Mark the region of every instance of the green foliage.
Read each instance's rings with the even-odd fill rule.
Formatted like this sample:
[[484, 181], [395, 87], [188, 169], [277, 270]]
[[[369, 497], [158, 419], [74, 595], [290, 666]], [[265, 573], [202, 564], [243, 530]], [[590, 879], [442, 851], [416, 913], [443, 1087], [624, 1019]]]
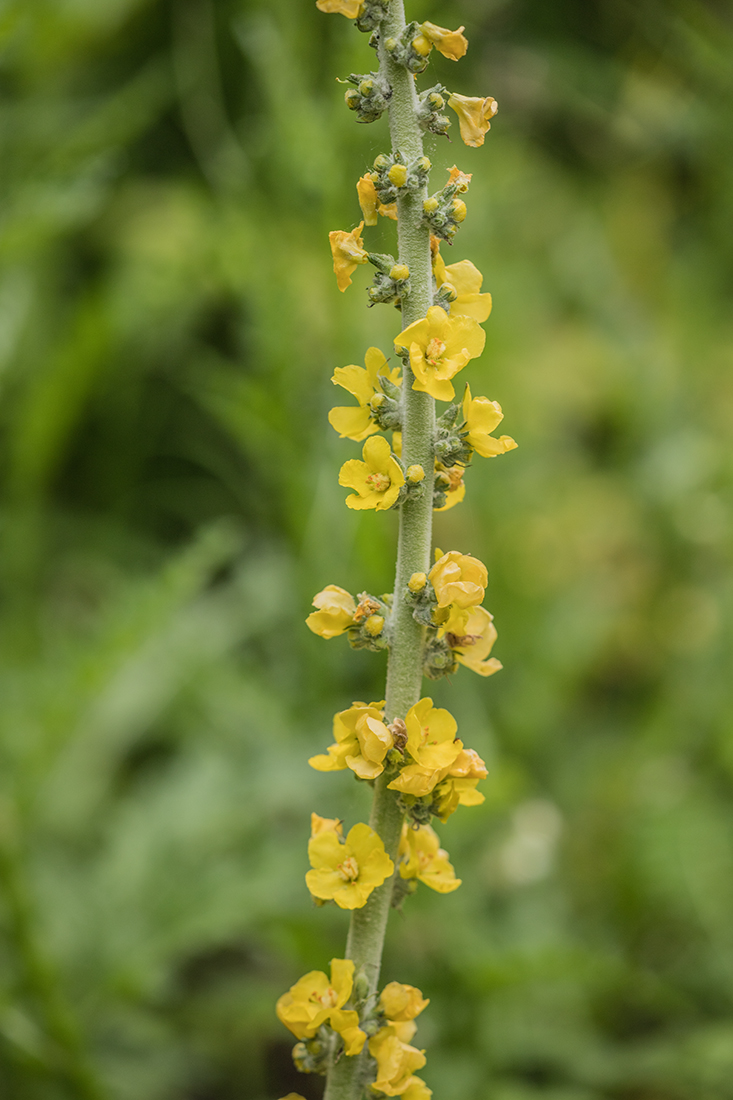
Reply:
[[[392, 586], [394, 527], [389, 517], [348, 513], [333, 470], [353, 451], [326, 424], [333, 367], [360, 360], [370, 342], [389, 350], [398, 319], [388, 306], [367, 311], [362, 270], [345, 296], [334, 288], [326, 232], [356, 223], [355, 179], [386, 145], [385, 121], [357, 128], [332, 77], [369, 68], [366, 39], [307, 0], [105, 0], [7, 0], [0, 13], [3, 210], [0, 227], [0, 350], [2, 507], [0, 777], [0, 1094], [12, 1100], [272, 1100], [294, 1089], [315, 1098], [320, 1082], [294, 1075], [273, 1000], [306, 969], [326, 965], [345, 933], [345, 913], [311, 909], [303, 881], [309, 811], [356, 821], [367, 811], [363, 793], [344, 776], [305, 775], [304, 759], [328, 744], [333, 701], [379, 698], [384, 659], [312, 637], [303, 625], [311, 595], [329, 582], [382, 593]], [[431, 1053], [425, 1076], [439, 1100], [729, 1100], [733, 1097], [733, 890], [730, 518], [731, 482], [731, 39], [730, 12], [709, 0], [621, 5], [614, 1], [433, 0], [409, 14], [465, 29], [472, 46], [459, 66], [432, 54], [434, 78], [461, 92], [496, 96], [501, 110], [481, 151], [430, 138], [433, 164], [476, 173], [451, 259], [472, 258], [495, 297], [485, 356], [469, 368], [472, 391], [500, 401], [520, 450], [496, 461], [474, 461], [465, 503], [437, 521], [436, 541], [488, 560], [502, 674], [433, 686], [491, 768], [485, 807], [456, 815], [440, 832], [464, 885], [448, 897], [419, 891], [390, 929], [384, 975], [418, 985], [432, 1001], [419, 1033]], [[373, 246], [394, 252], [391, 223]]]

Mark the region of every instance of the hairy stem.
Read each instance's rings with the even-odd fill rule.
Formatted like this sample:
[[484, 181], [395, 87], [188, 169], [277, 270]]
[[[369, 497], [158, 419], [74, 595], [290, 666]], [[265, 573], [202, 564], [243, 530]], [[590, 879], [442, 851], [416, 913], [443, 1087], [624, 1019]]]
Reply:
[[[402, 458], [405, 465], [420, 464], [425, 471], [424, 494], [401, 505], [392, 623], [392, 636], [387, 675], [385, 719], [401, 718], [420, 699], [425, 631], [415, 620], [403, 594], [413, 572], [428, 572], [430, 561], [434, 465], [435, 404], [432, 396], [412, 390], [413, 376], [408, 364], [403, 371], [402, 400]], [[398, 38], [405, 26], [404, 0], [391, 0], [389, 14], [380, 28], [379, 67], [392, 89], [389, 114], [393, 152], [399, 150], [408, 162], [423, 155], [422, 134], [416, 118], [417, 98], [414, 77], [403, 67], [394, 63], [381, 45], [387, 37]], [[410, 267], [411, 293], [402, 303], [402, 327], [424, 317], [432, 303], [432, 281], [429, 230], [421, 224], [427, 187], [398, 200], [399, 261]], [[352, 912], [346, 954], [365, 975], [371, 994], [378, 986], [384, 938], [393, 890], [393, 878], [372, 893], [364, 907]], [[397, 803], [398, 793], [388, 790], [389, 777], [383, 774], [376, 782], [370, 825], [380, 834], [389, 855], [396, 862], [403, 817]], [[364, 1089], [365, 1053], [358, 1057], [343, 1057], [329, 1072], [324, 1100], [359, 1100]]]

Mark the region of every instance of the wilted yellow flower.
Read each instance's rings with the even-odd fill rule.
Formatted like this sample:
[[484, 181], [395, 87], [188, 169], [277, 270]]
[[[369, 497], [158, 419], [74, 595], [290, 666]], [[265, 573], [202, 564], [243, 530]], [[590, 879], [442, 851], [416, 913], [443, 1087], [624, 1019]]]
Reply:
[[421, 1068], [426, 1062], [424, 1053], [401, 1041], [391, 1027], [385, 1027], [369, 1040], [369, 1052], [377, 1063], [377, 1079], [371, 1086], [372, 1090], [390, 1096], [401, 1096], [418, 1079], [413, 1077], [414, 1070]]
[[503, 413], [499, 403], [482, 396], [472, 398], [470, 387], [467, 383], [463, 402], [464, 430], [468, 431], [467, 442], [480, 456], [493, 457], [517, 448], [517, 444], [512, 438], [506, 435], [497, 438], [489, 434], [496, 428], [503, 418]]
[[501, 662], [489, 655], [498, 635], [493, 624], [493, 616], [482, 607], [470, 607], [462, 628], [462, 635], [457, 636], [450, 630], [446, 635], [458, 662], [482, 676], [490, 676], [502, 668]]
[[458, 114], [461, 137], [465, 144], [471, 147], [478, 147], [484, 144], [485, 134], [490, 128], [490, 121], [498, 111], [498, 105], [492, 97], [466, 97], [454, 92], [448, 100], [448, 105]]
[[315, 897], [325, 900], [333, 899], [339, 907], [351, 910], [362, 907], [374, 889], [382, 884], [394, 872], [394, 864], [386, 852], [383, 842], [377, 833], [363, 822], [352, 827], [342, 844], [334, 831], [324, 831], [311, 838], [308, 847], [308, 854], [312, 869], [306, 875], [306, 882], [310, 891]]
[[386, 510], [394, 505], [405, 482], [404, 474], [400, 465], [392, 455], [389, 444], [383, 436], [371, 436], [365, 441], [362, 453], [363, 461], [353, 459], [346, 462], [341, 468], [339, 475], [339, 483], [356, 491], [345, 499], [349, 508], [359, 510], [369, 509]]
[[299, 1040], [312, 1038], [322, 1024], [328, 1023], [344, 1038], [346, 1055], [353, 1056], [361, 1052], [367, 1035], [358, 1027], [359, 1017], [355, 1010], [344, 1010], [342, 1006], [350, 999], [353, 986], [354, 964], [352, 960], [334, 959], [330, 963], [331, 973], [330, 979], [324, 972], [312, 971], [305, 975], [286, 993], [279, 998], [275, 1009], [280, 1020]]
[[438, 486], [437, 474], [443, 474], [448, 480], [448, 485], [443, 490], [446, 494], [446, 503], [440, 507], [433, 510], [440, 512], [448, 510], [458, 504], [465, 498], [466, 488], [464, 478], [465, 468], [458, 465], [446, 467], [436, 460], [435, 468], [436, 474], [436, 486]]
[[360, 15], [364, 5], [364, 0], [316, 0], [316, 5], [319, 10], [326, 13], [339, 13], [349, 18], [354, 19]]
[[492, 307], [492, 299], [490, 293], [480, 293], [483, 280], [483, 276], [470, 260], [465, 260], [446, 266], [441, 255], [438, 251], [434, 256], [433, 270], [438, 288], [448, 283], [455, 291], [457, 296], [449, 305], [451, 316], [459, 315], [471, 317], [478, 322], [485, 322], [489, 317]]
[[453, 550], [444, 554], [436, 548], [436, 561], [428, 575], [435, 591], [438, 607], [445, 608], [454, 605], [460, 608], [467, 608], [479, 604], [483, 600], [488, 579], [487, 569], [479, 559]]
[[351, 277], [357, 266], [368, 262], [368, 255], [364, 249], [361, 234], [364, 224], [363, 220], [357, 228], [349, 232], [343, 231], [330, 231], [329, 238], [333, 259], [334, 272], [336, 276], [338, 288], [343, 292], [352, 282]]
[[407, 733], [406, 752], [414, 762], [403, 767], [398, 777], [389, 784], [389, 788], [419, 797], [427, 795], [444, 776], [443, 770], [450, 766], [460, 753], [463, 747], [461, 741], [456, 739], [457, 723], [447, 710], [433, 707], [432, 699], [424, 698], [410, 708], [405, 717]]
[[385, 378], [394, 385], [401, 384], [401, 371], [399, 365], [389, 369], [388, 361], [382, 352], [376, 347], [371, 347], [366, 351], [364, 368], [357, 365], [349, 365], [335, 370], [331, 380], [334, 385], [340, 386], [356, 397], [359, 403], [358, 407], [351, 406], [333, 408], [328, 415], [329, 424], [344, 438], [361, 441], [380, 430], [370, 414], [370, 404], [375, 397], [382, 394], [381, 379]]
[[367, 704], [355, 701], [350, 708], [335, 715], [333, 725], [335, 743], [328, 748], [326, 753], [310, 758], [308, 762], [315, 769], [321, 771], [334, 771], [349, 768], [362, 779], [375, 779], [384, 769], [384, 760], [388, 751], [393, 747], [393, 738], [383, 719], [384, 701]]
[[472, 173], [464, 173], [454, 165], [449, 170], [449, 184], [456, 184], [459, 191], [464, 193], [468, 190], [472, 177]]
[[397, 220], [397, 208], [396, 203], [382, 204], [379, 199], [374, 182], [368, 172], [358, 180], [357, 185], [358, 200], [364, 219], [364, 223], [368, 226], [375, 226], [379, 220], [377, 214]]
[[452, 892], [460, 886], [461, 880], [457, 878], [446, 851], [441, 848], [438, 836], [428, 824], [413, 828], [405, 821], [400, 842], [398, 861], [400, 876], [404, 879], [416, 879], [438, 892], [443, 893]]
[[457, 758], [447, 771], [447, 775], [434, 790], [433, 810], [441, 821], [446, 821], [459, 805], [473, 806], [482, 804], [486, 797], [476, 789], [479, 781], [487, 776], [487, 769], [484, 762], [475, 750], [463, 749]]
[[310, 614], [306, 620], [307, 625], [311, 631], [324, 638], [329, 639], [343, 634], [353, 623], [357, 608], [353, 597], [344, 589], [336, 585], [329, 585], [316, 595], [312, 602], [317, 611]]
[[415, 377], [412, 389], [428, 393], [438, 400], [451, 401], [456, 393], [450, 381], [469, 361], [482, 353], [485, 343], [485, 333], [474, 319], [467, 316], [449, 316], [439, 305], [428, 308], [426, 317], [413, 323], [394, 339], [395, 345], [409, 350], [410, 364]]
[[381, 994], [379, 1004], [388, 1019], [393, 1022], [404, 1022], [413, 1020], [430, 1004], [429, 999], [425, 999], [419, 989], [393, 981], [386, 986]]
[[428, 42], [428, 50], [424, 49], [422, 43], [417, 44], [413, 41], [416, 50], [424, 56], [429, 52], [429, 48], [433, 46], [446, 58], [457, 60], [465, 56], [468, 46], [468, 41], [462, 33], [465, 28], [461, 26], [455, 32], [438, 26], [430, 22], [423, 22], [419, 28], [422, 37]]

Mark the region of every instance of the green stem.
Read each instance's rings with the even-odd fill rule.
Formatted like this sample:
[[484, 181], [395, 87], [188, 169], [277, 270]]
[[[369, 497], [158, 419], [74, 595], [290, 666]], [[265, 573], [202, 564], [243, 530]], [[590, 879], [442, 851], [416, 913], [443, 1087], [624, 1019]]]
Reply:
[[7, 908], [9, 931], [23, 971], [24, 982], [28, 992], [36, 1003], [47, 1035], [55, 1049], [56, 1074], [61, 1078], [75, 1100], [105, 1100], [105, 1093], [87, 1059], [74, 1017], [61, 991], [58, 979], [37, 938], [31, 902], [27, 890], [20, 851], [12, 835], [13, 826], [6, 806], [1, 806], [0, 831], [5, 834], [0, 839], [0, 884]]
[[[413, 375], [408, 364], [403, 371], [402, 400], [402, 457], [404, 465], [420, 464], [425, 471], [424, 494], [401, 505], [385, 709], [387, 722], [404, 716], [421, 696], [425, 628], [417, 624], [403, 595], [413, 572], [427, 572], [430, 566], [434, 467], [435, 404], [432, 397], [412, 389]], [[399, 150], [408, 162], [423, 155], [422, 133], [416, 118], [417, 98], [414, 77], [403, 67], [395, 63], [381, 45], [387, 37], [399, 38], [405, 25], [403, 0], [391, 0], [388, 15], [380, 29], [379, 65], [392, 89], [389, 114], [393, 152]], [[425, 316], [432, 303], [432, 278], [429, 229], [422, 225], [423, 202], [427, 195], [427, 183], [421, 191], [398, 200], [399, 262], [409, 265], [411, 293], [402, 303], [402, 323], [404, 327]], [[372, 893], [364, 907], [352, 912], [345, 954], [366, 977], [370, 994], [377, 989], [384, 941], [393, 890], [393, 877]], [[403, 818], [396, 793], [387, 789], [391, 776], [382, 775], [376, 782], [370, 825], [381, 837], [388, 853], [396, 863]], [[328, 1073], [324, 1100], [359, 1100], [364, 1090], [366, 1052], [358, 1057], [343, 1057]]]

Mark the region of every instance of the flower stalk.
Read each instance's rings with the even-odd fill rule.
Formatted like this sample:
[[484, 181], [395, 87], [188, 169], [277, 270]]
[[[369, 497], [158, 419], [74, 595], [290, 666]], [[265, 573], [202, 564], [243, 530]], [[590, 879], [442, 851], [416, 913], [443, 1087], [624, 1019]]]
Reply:
[[[364, 1097], [401, 1096], [405, 1100], [429, 1100], [432, 1092], [416, 1073], [425, 1063], [424, 1052], [411, 1045], [417, 1016], [429, 1003], [416, 988], [393, 981], [379, 993], [382, 954], [390, 907], [400, 903], [421, 884], [444, 894], [451, 893], [462, 884], [429, 821], [444, 821], [461, 805], [478, 805], [485, 799], [476, 786], [488, 774], [480, 756], [461, 742], [453, 715], [421, 697], [423, 676], [436, 679], [465, 665], [485, 677], [502, 668], [489, 654], [496, 638], [491, 615], [482, 606], [488, 575], [481, 561], [454, 550], [431, 557], [433, 511], [453, 507], [466, 495], [463, 474], [474, 453], [493, 458], [516, 447], [511, 437], [490, 435], [504, 416], [498, 403], [467, 391], [459, 402], [452, 379], [483, 350], [492, 296], [481, 292], [482, 275], [468, 259], [447, 267], [440, 256], [440, 241], [452, 241], [469, 210], [463, 198], [472, 177], [454, 166], [443, 189], [428, 198], [430, 162], [423, 152], [423, 133], [446, 134], [450, 121], [441, 111], [449, 105], [457, 112], [465, 145], [481, 145], [497, 107], [492, 97], [469, 99], [437, 85], [420, 94], [415, 82], [433, 48], [457, 62], [469, 46], [462, 32], [405, 20], [404, 0], [316, 0], [319, 10], [353, 18], [378, 52], [378, 72], [349, 75], [345, 102], [360, 123], [370, 123], [387, 111], [392, 146], [356, 184], [362, 219], [357, 228], [329, 233], [338, 290], [347, 291], [358, 268], [369, 264], [378, 272], [367, 292], [370, 305], [395, 303], [401, 311], [401, 331], [394, 339], [395, 368], [377, 347], [367, 350], [364, 366], [337, 367], [331, 380], [358, 400], [358, 406], [332, 408], [328, 421], [343, 439], [363, 442], [362, 457], [345, 461], [338, 482], [353, 491], [344, 501], [350, 509], [400, 510], [396, 571], [393, 595], [352, 594], [332, 583], [315, 596], [307, 626], [326, 640], [345, 634], [352, 648], [388, 649], [386, 695], [382, 702], [357, 702], [334, 717], [334, 744], [308, 761], [318, 771], [348, 770], [375, 787], [370, 820], [344, 831], [342, 822], [313, 815], [307, 884], [318, 904], [333, 903], [351, 913], [344, 959], [332, 959], [330, 980], [323, 970], [307, 973], [278, 1002], [278, 1016], [299, 1040], [292, 1054], [297, 1068], [326, 1075], [325, 1100], [360, 1100]], [[368, 252], [363, 235], [381, 216], [397, 221], [398, 257]], [[453, 403], [437, 420], [436, 400]]]

